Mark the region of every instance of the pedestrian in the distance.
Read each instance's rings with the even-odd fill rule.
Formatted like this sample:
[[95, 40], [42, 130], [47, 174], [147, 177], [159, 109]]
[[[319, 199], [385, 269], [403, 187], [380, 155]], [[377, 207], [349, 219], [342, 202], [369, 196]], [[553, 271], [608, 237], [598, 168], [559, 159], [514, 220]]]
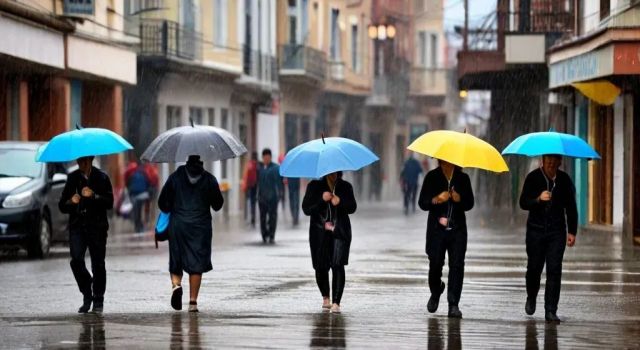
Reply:
[[439, 167], [429, 172], [425, 177], [420, 194], [419, 205], [422, 210], [429, 211], [427, 226], [426, 250], [429, 260], [429, 274], [428, 278], [431, 295], [427, 305], [428, 312], [433, 313], [437, 311], [441, 294], [445, 291], [445, 284], [441, 281], [446, 252], [448, 255], [449, 270], [448, 281], [449, 285], [447, 298], [449, 306], [448, 316], [454, 318], [461, 318], [462, 314], [459, 308], [459, 303], [463, 286], [465, 257], [467, 245], [467, 229], [465, 212], [471, 210], [474, 205], [474, 197], [469, 176], [458, 167], [443, 160], [439, 160]]
[[[335, 313], [340, 313], [341, 300], [345, 285], [345, 267], [348, 263], [352, 233], [349, 215], [355, 213], [357, 206], [353, 192], [352, 184], [342, 179], [342, 171], [328, 175], [319, 180], [312, 181], [308, 184], [302, 205], [303, 213], [310, 217], [309, 240], [313, 267], [315, 271], [316, 281], [323, 299], [322, 308]], [[329, 270], [332, 270], [332, 283], [330, 289], [329, 276]]]
[[243, 188], [248, 204], [246, 205], [245, 216], [246, 221], [249, 212], [250, 222], [252, 227], [255, 227], [255, 216], [257, 196], [257, 175], [258, 167], [257, 152], [252, 152], [251, 159], [248, 164], [243, 175]]
[[279, 173], [279, 168], [278, 164], [272, 162], [272, 154], [270, 149], [267, 148], [262, 151], [262, 157], [263, 161], [258, 165], [258, 182], [257, 186], [260, 215], [260, 226], [263, 243], [275, 244], [275, 234], [277, 226], [277, 219], [278, 203], [283, 197], [283, 180]]
[[416, 197], [419, 177], [422, 172], [422, 168], [418, 160], [416, 160], [413, 156], [411, 152], [404, 164], [401, 174], [401, 179], [404, 198], [404, 214], [408, 215], [411, 210], [415, 214], [416, 206]]
[[569, 175], [559, 169], [562, 162], [562, 157], [558, 155], [544, 155], [542, 159], [542, 167], [531, 172], [526, 177], [520, 199], [520, 205], [523, 210], [529, 211], [526, 233], [526, 250], [528, 258], [526, 277], [526, 285], [527, 295], [525, 310], [528, 315], [534, 315], [536, 308], [536, 300], [540, 287], [541, 274], [546, 262], [545, 315], [546, 322], [560, 322], [557, 314], [561, 286], [562, 264], [565, 246], [573, 247], [576, 240], [578, 213], [575, 196], [575, 187]]
[[[106, 281], [106, 270], [105, 261], [107, 236], [109, 227], [107, 211], [112, 209], [114, 203], [112, 185], [108, 175], [92, 165], [94, 157], [84, 157], [77, 159], [78, 169], [69, 175], [58, 205], [61, 212], [69, 215], [69, 243], [71, 259], [70, 265], [79, 288], [83, 296], [83, 303], [77, 312], [88, 313], [93, 302], [93, 312], [102, 314]], [[85, 263], [85, 255], [88, 248], [90, 254], [92, 275], [87, 271]]]
[[290, 211], [292, 218], [292, 222], [293, 226], [297, 226], [299, 222], [300, 200], [300, 178], [287, 178], [286, 182], [289, 194], [289, 203]]
[[125, 181], [127, 186], [128, 194], [133, 205], [132, 216], [134, 223], [134, 228], [136, 233], [140, 233], [144, 231], [145, 224], [143, 218], [143, 211], [147, 203], [151, 198], [151, 182], [149, 178], [142, 162], [138, 161], [137, 164], [125, 173]]
[[172, 285], [171, 305], [176, 310], [182, 310], [182, 296], [183, 292], [181, 284], [184, 271], [189, 275], [190, 299], [189, 306], [189, 312], [198, 312], [197, 301], [202, 278], [202, 274], [212, 270], [211, 256], [212, 240], [212, 220], [211, 209], [218, 211], [222, 208], [224, 200], [215, 176], [205, 170], [199, 156], [191, 155], [185, 166], [180, 166], [175, 172], [170, 175], [161, 192], [158, 202], [160, 210], [170, 214], [169, 239], [169, 250], [170, 254], [169, 267]]

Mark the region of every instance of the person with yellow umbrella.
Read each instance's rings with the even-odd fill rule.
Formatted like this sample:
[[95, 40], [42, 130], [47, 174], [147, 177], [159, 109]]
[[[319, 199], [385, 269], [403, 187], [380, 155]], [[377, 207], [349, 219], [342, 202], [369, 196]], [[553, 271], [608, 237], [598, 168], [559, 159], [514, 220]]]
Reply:
[[509, 171], [507, 165], [498, 151], [489, 144], [469, 134], [443, 130], [425, 133], [413, 142], [407, 149], [438, 159], [439, 166], [426, 174], [420, 193], [418, 204], [421, 209], [429, 212], [427, 225], [426, 252], [429, 259], [429, 286], [431, 293], [427, 306], [428, 312], [435, 313], [438, 309], [440, 297], [445, 289], [445, 283], [441, 280], [445, 257], [448, 253], [449, 272], [447, 300], [449, 305], [448, 316], [452, 318], [461, 318], [462, 314], [459, 308], [464, 276], [464, 263], [467, 245], [467, 229], [465, 212], [471, 210], [474, 205], [474, 196], [469, 176], [462, 171], [462, 167], [474, 167], [497, 172]]

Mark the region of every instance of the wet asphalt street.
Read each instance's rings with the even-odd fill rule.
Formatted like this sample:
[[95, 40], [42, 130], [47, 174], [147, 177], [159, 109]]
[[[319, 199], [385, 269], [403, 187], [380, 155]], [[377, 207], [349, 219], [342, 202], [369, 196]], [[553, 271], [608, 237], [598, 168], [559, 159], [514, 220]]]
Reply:
[[56, 248], [52, 258], [34, 261], [5, 255], [0, 262], [0, 348], [111, 348], [115, 349], [218, 348], [295, 348], [320, 347], [337, 348], [522, 349], [636, 349], [640, 348], [640, 249], [623, 243], [617, 234], [579, 235], [576, 247], [566, 250], [561, 298], [558, 314], [564, 321], [561, 325], [547, 325], [544, 320], [542, 290], [538, 300], [538, 312], [531, 318], [524, 313], [526, 259], [523, 227], [502, 225], [476, 217], [471, 218], [464, 287], [460, 307], [464, 315], [462, 320], [448, 320], [445, 297], [436, 315], [427, 313], [427, 259], [424, 253], [426, 213], [405, 217], [397, 207], [377, 205], [361, 207], [352, 220], [354, 229], [350, 265], [346, 268], [347, 282], [340, 315], [323, 313], [309, 254], [306, 225], [293, 230], [287, 218], [281, 220], [274, 246], [262, 246], [257, 230], [249, 229], [237, 220], [217, 220], [214, 232], [213, 271], [204, 276], [199, 303], [200, 313], [174, 312], [169, 305], [168, 253], [166, 243], [156, 250], [150, 237], [114, 232], [110, 235], [107, 254], [107, 289], [104, 315], [76, 315], [81, 298], [70, 270], [67, 247]]

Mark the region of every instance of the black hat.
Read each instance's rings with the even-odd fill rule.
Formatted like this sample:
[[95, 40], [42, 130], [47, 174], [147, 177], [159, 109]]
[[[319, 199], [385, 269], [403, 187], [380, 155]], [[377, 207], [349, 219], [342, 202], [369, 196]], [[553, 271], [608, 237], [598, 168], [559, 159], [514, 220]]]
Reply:
[[190, 155], [187, 162], [190, 163], [199, 163], [201, 162], [200, 157], [199, 155]]

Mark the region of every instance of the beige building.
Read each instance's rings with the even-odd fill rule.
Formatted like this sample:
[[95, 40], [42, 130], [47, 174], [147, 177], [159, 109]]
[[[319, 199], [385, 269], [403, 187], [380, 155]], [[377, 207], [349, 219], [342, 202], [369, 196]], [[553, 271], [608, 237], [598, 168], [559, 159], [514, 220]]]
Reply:
[[[122, 15], [123, 3], [119, 1], [95, 0], [81, 3], [70, 1], [21, 0], [0, 2], [0, 65], [0, 140], [26, 140], [41, 141], [46, 140], [77, 125], [102, 127], [110, 129], [118, 133], [122, 133], [123, 87], [136, 85], [136, 55], [125, 46], [138, 42], [136, 37], [125, 34]], [[122, 156], [111, 156], [101, 160], [102, 166], [109, 172], [118, 186]]]
[[[249, 150], [255, 150], [260, 140], [256, 127], [259, 112], [271, 112], [272, 97], [278, 90], [276, 61], [275, 20], [276, 0], [181, 0], [128, 1], [126, 14], [130, 29], [141, 37], [138, 48], [139, 86], [127, 92], [128, 116], [127, 132], [141, 153], [157, 134], [176, 126], [189, 125], [191, 119], [197, 124], [214, 125], [228, 130], [239, 137]], [[227, 199], [226, 213], [233, 213], [245, 208], [240, 187], [242, 168], [249, 156], [245, 154], [242, 158], [209, 164], [209, 169], [216, 176]], [[161, 167], [161, 176], [164, 181], [176, 165], [166, 164]]]

